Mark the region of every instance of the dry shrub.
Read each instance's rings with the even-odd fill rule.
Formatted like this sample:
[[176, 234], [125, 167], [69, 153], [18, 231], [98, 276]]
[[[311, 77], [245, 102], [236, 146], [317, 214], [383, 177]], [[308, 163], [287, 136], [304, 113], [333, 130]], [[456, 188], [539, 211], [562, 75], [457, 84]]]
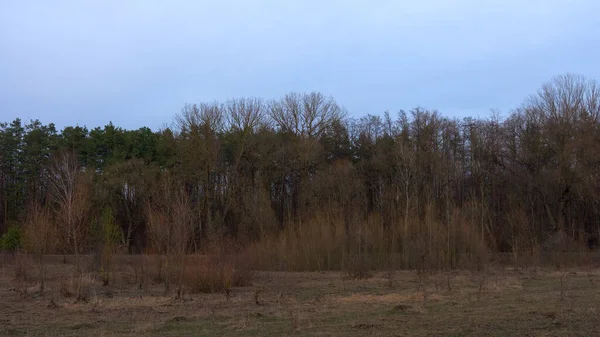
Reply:
[[45, 286], [46, 270], [44, 255], [54, 251], [58, 245], [58, 233], [56, 224], [52, 220], [48, 209], [43, 207], [35, 202], [29, 209], [28, 215], [25, 224], [23, 234], [23, 241], [25, 249], [30, 253], [35, 255], [38, 265], [38, 280], [40, 283], [40, 292], [43, 296]]
[[65, 297], [69, 298], [74, 296], [74, 292], [76, 291], [76, 287], [74, 283], [73, 279], [68, 280], [62, 279], [60, 282], [60, 293]]
[[317, 213], [312, 220], [288, 227], [275, 236], [266, 236], [251, 246], [261, 262], [261, 268], [295, 271], [346, 270], [351, 274], [359, 275], [367, 270], [388, 268], [421, 269], [479, 269], [488, 264], [490, 257], [489, 248], [482, 230], [487, 224], [481, 222], [482, 209], [476, 203], [472, 203], [462, 210], [454, 208], [449, 222], [439, 218], [434, 208], [428, 205], [424, 206], [424, 217], [408, 217], [409, 225], [404, 225], [405, 217], [384, 220], [379, 214], [372, 214], [365, 219], [355, 219], [348, 222]]
[[197, 255], [189, 258], [183, 281], [188, 292], [193, 293], [203, 293], [224, 292], [229, 293], [233, 287], [241, 287], [251, 285], [254, 275], [253, 269], [255, 260], [252, 254], [246, 251], [236, 253], [234, 249], [229, 250], [221, 245], [213, 254], [205, 255]]
[[185, 274], [187, 255], [190, 250], [195, 228], [194, 213], [191, 200], [184, 187], [166, 172], [161, 178], [153, 193], [153, 197], [147, 204], [148, 232], [152, 249], [159, 254], [165, 256], [166, 260], [165, 266], [167, 269], [164, 275], [165, 294], [170, 291], [171, 282], [175, 283], [178, 298], [181, 297], [183, 282]]
[[291, 225], [278, 234], [265, 236], [251, 246], [251, 249], [257, 257], [260, 264], [259, 267], [265, 269], [307, 271], [314, 271], [340, 269], [345, 253], [345, 232], [343, 220], [330, 219], [323, 215], [317, 215], [312, 219], [301, 224]]
[[534, 229], [529, 220], [527, 214], [523, 208], [524, 207], [514, 207], [507, 215], [507, 222], [510, 233], [510, 244], [514, 262], [517, 262], [523, 258], [527, 259], [527, 256], [531, 254], [534, 250], [539, 245], [534, 234]]
[[60, 292], [63, 296], [68, 298], [77, 296], [77, 300], [85, 302], [89, 301], [91, 297], [95, 295], [95, 283], [93, 277], [89, 276], [81, 276], [79, 277], [73, 277], [65, 279], [66, 278], [61, 279], [59, 286], [60, 288]]
[[191, 293], [209, 293], [223, 291], [232, 281], [226, 277], [231, 272], [224, 269], [227, 266], [220, 266], [211, 259], [206, 258], [209, 261], [196, 261], [187, 267], [184, 277], [184, 283], [186, 286], [186, 290]]
[[541, 263], [552, 265], [558, 268], [580, 265], [587, 250], [586, 243], [575, 239], [567, 234], [564, 230], [558, 230], [558, 231], [548, 236], [541, 247], [543, 259]]
[[587, 250], [585, 243], [577, 241], [570, 236], [566, 234], [563, 230], [559, 230], [548, 237], [545, 241], [542, 246], [543, 251], [547, 252], [566, 253], [574, 253]]
[[31, 271], [33, 270], [33, 263], [31, 258], [29, 255], [20, 253], [15, 254], [13, 267], [14, 277], [17, 281], [25, 283], [31, 281], [32, 277]]
[[237, 254], [233, 259], [234, 260], [232, 276], [232, 285], [238, 287], [242, 287], [251, 286], [254, 278], [254, 273], [255, 259], [251, 256], [241, 255]]
[[28, 291], [28, 283], [33, 277], [31, 271], [33, 268], [33, 263], [30, 256], [26, 254], [17, 253], [14, 258], [13, 267], [14, 277], [16, 284], [15, 291], [19, 294], [21, 298], [27, 297]]
[[100, 274], [104, 286], [108, 286], [114, 274], [114, 256], [117, 252], [118, 244], [123, 241], [123, 235], [118, 225], [115, 220], [113, 212], [110, 208], [105, 208], [102, 213], [99, 220], [101, 249], [100, 247], [99, 256]]
[[[436, 248], [443, 253], [437, 257], [438, 270], [447, 267], [454, 269], [482, 269], [489, 263], [491, 256], [489, 247], [486, 240], [489, 236], [484, 227], [490, 224], [480, 218], [485, 212], [477, 201], [472, 201], [464, 205], [462, 209], [456, 209], [452, 212], [449, 226], [444, 226], [442, 222], [437, 222], [433, 232], [442, 234], [438, 235], [433, 234], [436, 238], [434, 245], [446, 246], [446, 248]], [[443, 227], [449, 227], [445, 231]]]
[[148, 284], [162, 284], [165, 280], [167, 276], [166, 257], [161, 255], [155, 254], [145, 254], [141, 256], [141, 262], [135, 266], [134, 272], [135, 274], [135, 283], [137, 283], [144, 286]]

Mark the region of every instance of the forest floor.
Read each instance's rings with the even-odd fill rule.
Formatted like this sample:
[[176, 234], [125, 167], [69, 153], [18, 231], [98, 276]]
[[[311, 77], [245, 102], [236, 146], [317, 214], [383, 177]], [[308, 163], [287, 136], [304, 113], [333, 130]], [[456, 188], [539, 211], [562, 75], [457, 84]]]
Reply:
[[48, 279], [44, 296], [39, 296], [35, 283], [16, 282], [15, 264], [3, 261], [0, 270], [0, 336], [595, 336], [600, 335], [600, 268], [561, 269], [527, 269], [501, 268], [477, 272], [418, 273], [413, 271], [379, 272], [365, 280], [345, 280], [340, 272], [257, 272], [251, 287], [234, 288], [230, 298], [222, 294], [186, 294], [182, 300], [177, 300], [171, 295], [165, 295], [161, 283], [140, 289], [132, 280], [134, 271], [125, 266], [119, 269], [112, 286], [104, 287], [100, 281], [88, 276], [84, 280], [88, 290], [87, 301], [78, 301], [73, 297], [66, 297], [72, 277], [72, 265], [56, 262], [48, 266]]

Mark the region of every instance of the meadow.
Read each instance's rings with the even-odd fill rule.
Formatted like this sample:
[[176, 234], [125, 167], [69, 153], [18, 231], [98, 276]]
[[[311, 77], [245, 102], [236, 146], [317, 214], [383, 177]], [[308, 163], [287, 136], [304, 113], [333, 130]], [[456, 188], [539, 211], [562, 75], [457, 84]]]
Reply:
[[[7, 336], [589, 336], [597, 334], [600, 326], [600, 269], [593, 253], [587, 253], [574, 264], [521, 265], [496, 259], [484, 267], [471, 270], [397, 270], [367, 271], [360, 275], [346, 271], [298, 272], [272, 271], [246, 271], [244, 286], [232, 286], [229, 290], [200, 291], [191, 287], [198, 280], [185, 279], [181, 297], [167, 292], [160, 278], [162, 260], [156, 256], [116, 256], [111, 282], [108, 286], [94, 269], [94, 256], [82, 256], [81, 281], [77, 282], [73, 256], [44, 256], [47, 272], [43, 295], [36, 280], [34, 259], [30, 256], [15, 254], [3, 255], [0, 273], [0, 336]], [[208, 265], [210, 259], [199, 257], [194, 257], [194, 265]], [[81, 284], [81, 296], [76, 299], [76, 285]], [[216, 271], [207, 267], [202, 270], [205, 274]], [[222, 278], [224, 269], [220, 269], [218, 278]]]

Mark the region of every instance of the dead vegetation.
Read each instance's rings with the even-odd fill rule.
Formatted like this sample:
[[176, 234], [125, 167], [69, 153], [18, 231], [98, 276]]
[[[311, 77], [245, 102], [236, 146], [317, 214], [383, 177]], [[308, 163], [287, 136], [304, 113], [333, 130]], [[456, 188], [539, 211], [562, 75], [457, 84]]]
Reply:
[[[2, 294], [0, 335], [60, 336], [171, 336], [194, 335], [268, 336], [293, 335], [362, 336], [366, 333], [377, 336], [399, 335], [411, 336], [450, 335], [477, 336], [512, 336], [519, 335], [576, 336], [595, 333], [600, 320], [599, 287], [589, 280], [600, 277], [600, 270], [593, 266], [586, 269], [545, 267], [517, 269], [505, 266], [494, 266], [478, 271], [394, 271], [392, 284], [389, 272], [373, 272], [370, 278], [346, 278], [344, 272], [255, 272], [252, 283], [242, 287], [221, 279], [223, 274], [216, 273], [212, 291], [220, 288], [223, 292], [186, 291], [181, 299], [164, 294], [162, 285], [149, 283], [141, 290], [136, 283], [126, 281], [134, 278], [135, 271], [127, 265], [135, 257], [115, 256], [115, 281], [108, 287], [102, 286], [102, 278], [89, 274], [83, 276], [80, 287], [72, 273], [73, 265], [62, 263], [60, 257], [46, 256], [48, 271], [45, 296], [33, 296], [37, 282], [33, 278], [23, 279], [27, 296], [15, 291], [16, 275], [13, 271], [19, 268], [22, 257], [15, 256], [15, 260], [3, 265], [3, 273], [0, 277], [0, 290]], [[202, 256], [190, 256], [194, 266], [209, 265]], [[215, 259], [211, 268], [219, 269]]]
[[215, 256], [214, 255], [206, 256], [190, 256], [183, 281], [187, 292], [194, 294], [201, 293], [212, 293], [217, 292], [224, 293], [228, 298], [232, 295], [233, 287], [242, 287], [251, 285], [254, 273], [252, 266], [252, 262], [249, 258], [234, 254], [224, 254]]

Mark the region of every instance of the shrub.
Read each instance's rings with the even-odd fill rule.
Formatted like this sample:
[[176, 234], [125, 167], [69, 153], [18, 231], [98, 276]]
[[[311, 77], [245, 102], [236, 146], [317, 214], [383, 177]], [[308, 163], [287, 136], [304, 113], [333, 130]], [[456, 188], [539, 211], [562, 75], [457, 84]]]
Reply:
[[100, 255], [100, 272], [103, 284], [105, 286], [109, 285], [111, 277], [113, 271], [114, 257], [118, 244], [123, 241], [123, 236], [121, 231], [115, 220], [114, 216], [110, 208], [105, 208], [99, 220], [100, 240], [101, 244]]
[[16, 254], [15, 257], [13, 268], [15, 280], [26, 282], [30, 281], [32, 274], [33, 264], [30, 256], [26, 254]]
[[208, 261], [196, 262], [186, 268], [186, 271], [184, 277], [184, 283], [187, 290], [191, 293], [209, 293], [221, 291], [225, 288], [225, 270], [224, 266], [220, 268], [214, 261], [210, 260]]
[[22, 233], [21, 229], [17, 226], [14, 225], [9, 227], [7, 232], [0, 238], [0, 250], [5, 251], [15, 251], [22, 247]]
[[55, 224], [52, 221], [48, 209], [44, 208], [37, 204], [33, 204], [28, 211], [28, 215], [22, 231], [22, 242], [23, 246], [27, 252], [33, 254], [37, 259], [39, 275], [38, 280], [40, 283], [40, 295], [44, 293], [46, 270], [44, 255], [49, 253], [57, 247], [58, 243], [57, 233]]
[[60, 294], [67, 298], [77, 296], [77, 301], [89, 302], [88, 301], [93, 294], [95, 294], [95, 283], [92, 277], [88, 276], [80, 276], [76, 277], [66, 278], [61, 279], [59, 286], [60, 286]]
[[262, 268], [274, 270], [299, 271], [341, 270], [350, 278], [366, 278], [372, 270], [387, 269], [428, 269], [437, 270], [467, 268], [481, 269], [489, 263], [489, 248], [480, 218], [483, 208], [473, 201], [462, 209], [455, 209], [451, 212], [450, 221], [444, 220], [431, 205], [424, 205], [423, 216], [410, 217], [406, 224], [406, 218], [386, 219], [376, 211], [365, 218], [360, 217], [353, 220], [347, 220], [341, 217], [329, 217], [325, 214], [319, 213], [300, 224], [290, 224], [277, 235], [265, 236], [251, 246], [258, 256]]
[[246, 255], [239, 254], [237, 255], [203, 256], [193, 257], [193, 261], [188, 261], [188, 263], [183, 280], [187, 290], [191, 293], [205, 293], [224, 292], [229, 293], [233, 287], [241, 287], [251, 285], [254, 275], [252, 267], [253, 263], [251, 259]]

